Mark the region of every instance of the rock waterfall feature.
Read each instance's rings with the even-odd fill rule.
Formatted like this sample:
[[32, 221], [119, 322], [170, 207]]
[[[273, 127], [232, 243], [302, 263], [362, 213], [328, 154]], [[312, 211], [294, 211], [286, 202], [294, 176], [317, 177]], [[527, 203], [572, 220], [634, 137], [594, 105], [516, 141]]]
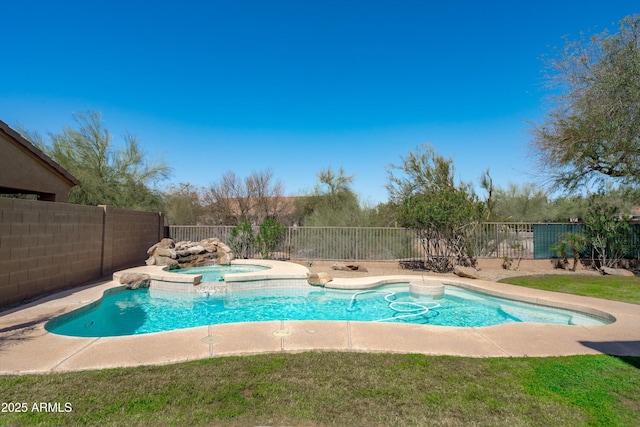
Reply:
[[175, 242], [172, 239], [166, 238], [150, 247], [147, 253], [149, 257], [146, 261], [146, 265], [166, 265], [171, 269], [203, 266], [216, 264], [221, 265], [229, 265], [234, 258], [234, 254], [228, 246], [216, 238], [210, 238], [202, 240], [198, 242], [185, 241]]

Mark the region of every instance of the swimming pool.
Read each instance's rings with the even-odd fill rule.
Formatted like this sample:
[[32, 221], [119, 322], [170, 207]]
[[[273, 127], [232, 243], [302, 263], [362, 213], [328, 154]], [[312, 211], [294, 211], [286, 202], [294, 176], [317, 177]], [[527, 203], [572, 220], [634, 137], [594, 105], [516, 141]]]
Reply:
[[454, 286], [445, 286], [445, 294], [439, 298], [417, 295], [409, 292], [409, 283], [398, 283], [367, 290], [341, 290], [318, 288], [262, 289], [217, 294], [201, 293], [178, 293], [149, 289], [127, 290], [120, 288], [111, 289], [100, 301], [61, 316], [47, 323], [45, 327], [50, 332], [62, 335], [86, 337], [100, 337], [144, 334], [216, 324], [281, 320], [330, 320], [410, 323], [440, 326], [479, 327], [518, 322], [532, 322], [569, 325], [606, 325], [610, 321], [578, 312], [537, 305], [490, 296]]

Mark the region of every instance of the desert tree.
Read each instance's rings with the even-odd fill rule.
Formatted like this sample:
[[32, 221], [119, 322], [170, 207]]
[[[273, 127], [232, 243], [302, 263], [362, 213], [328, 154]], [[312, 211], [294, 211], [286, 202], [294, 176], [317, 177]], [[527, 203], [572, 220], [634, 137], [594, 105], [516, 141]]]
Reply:
[[564, 47], [546, 59], [546, 80], [549, 90], [550, 107], [542, 122], [533, 125], [531, 147], [534, 154], [538, 159], [542, 171], [556, 188], [572, 190], [582, 187], [600, 189], [607, 181], [637, 187], [640, 182], [640, 15], [627, 16], [619, 22], [618, 31], [614, 33], [604, 32], [575, 40], [567, 40]]
[[598, 267], [616, 267], [620, 260], [624, 258], [630, 248], [630, 242], [631, 228], [629, 222], [629, 218], [611, 196], [599, 193], [589, 197], [585, 221], [585, 237], [595, 254]]
[[181, 183], [169, 186], [163, 193], [163, 203], [165, 216], [169, 225], [196, 225], [202, 223], [203, 206], [201, 200], [201, 189], [189, 183]]
[[225, 173], [219, 180], [204, 190], [203, 201], [208, 217], [207, 222], [216, 224], [229, 225], [237, 225], [244, 221], [258, 225], [268, 218], [281, 220], [286, 213], [288, 208], [284, 193], [284, 187], [281, 181], [275, 179], [272, 171], [268, 169], [263, 171], [254, 172], [243, 179], [231, 171]]
[[298, 200], [296, 206], [297, 215], [300, 219], [303, 225], [310, 226], [365, 226], [369, 225], [370, 208], [362, 207], [358, 195], [353, 191], [352, 186], [354, 175], [347, 175], [342, 167], [336, 172], [330, 166], [321, 170], [317, 174], [317, 182], [312, 192]]
[[391, 200], [398, 208], [398, 219], [399, 225], [416, 231], [426, 256], [425, 267], [442, 273], [451, 270], [454, 264], [475, 265], [475, 249], [470, 240], [474, 229], [484, 217], [484, 203], [478, 199], [470, 184], [462, 182], [455, 183], [453, 161], [440, 155], [430, 145], [426, 144], [408, 153], [399, 164], [391, 164], [388, 169], [388, 182], [387, 187]]
[[[401, 165], [390, 164], [387, 170], [388, 181], [386, 186], [390, 202], [400, 204], [409, 197], [416, 194], [433, 193], [454, 187], [454, 172], [453, 161], [440, 155], [430, 144], [424, 144], [409, 152], [406, 156], [401, 158]], [[471, 187], [467, 184], [460, 183], [464, 187]]]
[[155, 188], [159, 182], [167, 179], [170, 173], [170, 167], [161, 160], [151, 160], [141, 148], [137, 136], [128, 133], [123, 136], [123, 144], [115, 146], [112, 135], [105, 126], [99, 112], [89, 111], [75, 114], [73, 118], [77, 127], [66, 127], [59, 133], [49, 133], [49, 141], [38, 137], [35, 143], [50, 157], [77, 178], [81, 184], [71, 189], [68, 202], [89, 205], [103, 204], [123, 208], [143, 210], [159, 210], [162, 205], [161, 192]]
[[228, 171], [216, 182], [213, 183], [203, 191], [203, 202], [207, 217], [206, 222], [210, 224], [231, 225], [237, 225], [247, 220], [249, 212], [247, 199], [248, 195], [241, 178], [237, 176], [234, 172]]
[[547, 192], [536, 185], [532, 183], [519, 184], [509, 183], [505, 188], [499, 187], [494, 190], [495, 204], [493, 211], [496, 218], [501, 221], [518, 222], [536, 222], [545, 221], [550, 219], [549, 204], [549, 197]]

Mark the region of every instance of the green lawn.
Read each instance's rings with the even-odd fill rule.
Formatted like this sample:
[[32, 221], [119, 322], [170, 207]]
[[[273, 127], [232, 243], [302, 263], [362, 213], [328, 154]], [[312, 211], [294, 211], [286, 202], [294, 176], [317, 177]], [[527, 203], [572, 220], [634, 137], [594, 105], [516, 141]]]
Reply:
[[[11, 376], [0, 377], [0, 425], [128, 425], [209, 425], [232, 426], [271, 425], [332, 426], [431, 426], [640, 426], [640, 357], [584, 356], [544, 358], [496, 358], [478, 359], [413, 355], [308, 352], [300, 354], [279, 354], [218, 358], [167, 366], [133, 368], [58, 374]], [[603, 290], [589, 290], [590, 282], [579, 276], [561, 277], [511, 279], [546, 289], [567, 291], [570, 287], [592, 296], [611, 295], [611, 299], [640, 302], [638, 282], [615, 282], [622, 279], [591, 277], [590, 281], [604, 279]], [[49, 409], [72, 410], [68, 412], [38, 412], [41, 402], [52, 404]], [[6, 412], [22, 405], [26, 403], [27, 413]], [[551, 283], [544, 288], [539, 281]]]
[[640, 304], [640, 277], [605, 276], [581, 275], [537, 275], [533, 276], [525, 276], [502, 279], [501, 282], [538, 289], [613, 300], [636, 304]]

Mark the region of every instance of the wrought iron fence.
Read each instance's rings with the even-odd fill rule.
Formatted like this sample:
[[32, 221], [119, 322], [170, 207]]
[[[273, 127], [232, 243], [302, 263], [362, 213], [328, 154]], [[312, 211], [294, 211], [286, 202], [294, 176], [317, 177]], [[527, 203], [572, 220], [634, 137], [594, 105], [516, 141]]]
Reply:
[[534, 258], [534, 243], [533, 224], [529, 223], [508, 223], [488, 222], [480, 224], [473, 234], [472, 242], [475, 246], [475, 256], [482, 258], [501, 258], [505, 257], [516, 258], [530, 259]]
[[[402, 228], [372, 227], [288, 227], [285, 235], [274, 253], [275, 258], [302, 260], [319, 260], [388, 261], [407, 259], [422, 259], [426, 255], [418, 234], [414, 231]], [[469, 236], [472, 253], [481, 258], [500, 258], [505, 257], [529, 259], [534, 258], [534, 242], [533, 225], [529, 223], [481, 223], [476, 229], [471, 231]], [[168, 236], [177, 241], [185, 240], [198, 241], [207, 238], [215, 237], [224, 242], [228, 242], [233, 226], [169, 226]], [[258, 256], [257, 248], [252, 256]], [[255, 227], [254, 234], [259, 230]]]

